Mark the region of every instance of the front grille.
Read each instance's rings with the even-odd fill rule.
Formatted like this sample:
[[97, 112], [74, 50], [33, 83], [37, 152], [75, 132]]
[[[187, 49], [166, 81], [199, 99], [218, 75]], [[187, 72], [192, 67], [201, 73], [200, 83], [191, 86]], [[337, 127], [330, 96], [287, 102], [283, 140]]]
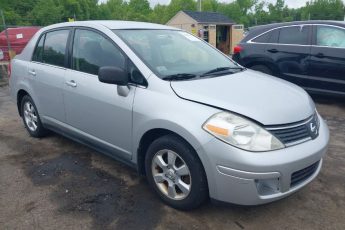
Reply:
[[293, 187], [301, 183], [312, 176], [316, 170], [319, 164], [319, 161], [305, 168], [295, 172], [291, 175], [291, 180], [290, 187]]
[[[288, 146], [300, 143], [304, 141], [316, 138], [318, 136], [319, 126], [319, 122], [317, 114], [315, 113], [314, 115], [303, 121], [294, 123], [292, 124], [277, 126], [266, 126], [266, 129], [269, 131], [276, 137], [284, 144]], [[315, 128], [312, 130], [311, 126]]]
[[309, 139], [310, 137], [309, 132], [306, 125], [303, 125], [299, 126], [292, 128], [283, 129], [271, 130], [271, 133], [274, 135], [281, 141], [285, 144], [289, 144], [292, 143], [305, 139]]

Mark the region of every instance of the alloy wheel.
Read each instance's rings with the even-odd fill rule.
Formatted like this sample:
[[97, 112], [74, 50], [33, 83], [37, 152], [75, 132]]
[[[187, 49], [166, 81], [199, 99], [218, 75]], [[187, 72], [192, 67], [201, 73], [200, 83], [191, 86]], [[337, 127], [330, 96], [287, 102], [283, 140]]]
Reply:
[[37, 130], [38, 124], [38, 119], [36, 111], [34, 106], [28, 101], [26, 101], [23, 108], [24, 108], [24, 116], [25, 122], [28, 128], [33, 132], [34, 132]]
[[164, 149], [157, 152], [153, 157], [151, 166], [153, 178], [156, 185], [162, 193], [170, 199], [179, 200], [185, 199], [188, 195], [190, 193], [192, 180], [189, 168], [183, 159], [175, 152], [171, 150]]

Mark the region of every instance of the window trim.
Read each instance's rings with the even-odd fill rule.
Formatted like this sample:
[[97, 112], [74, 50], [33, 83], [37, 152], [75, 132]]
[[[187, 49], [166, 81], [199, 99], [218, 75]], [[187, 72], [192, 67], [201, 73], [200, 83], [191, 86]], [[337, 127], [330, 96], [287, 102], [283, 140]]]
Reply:
[[[34, 48], [31, 56], [30, 61], [31, 62], [48, 66], [65, 69], [67, 68], [68, 49], [69, 45], [69, 40], [71, 36], [72, 32], [71, 34], [72, 27], [57, 27], [59, 28], [50, 29], [45, 31], [41, 33], [39, 37], [36, 41], [35, 48]], [[68, 37], [66, 43], [64, 59], [64, 66], [60, 66], [48, 63], [45, 63], [41, 61], [36, 61], [32, 60], [34, 55], [35, 51], [36, 50], [41, 38], [44, 36], [43, 46], [43, 50], [46, 40], [46, 34], [52, 32], [59, 31], [61, 30], [68, 30], [69, 32]], [[42, 52], [42, 56], [43, 58], [43, 54]]]
[[341, 49], [345, 49], [345, 47], [339, 47], [325, 46], [317, 45], [317, 26], [331, 27], [336, 28], [337, 28], [344, 31], [345, 33], [345, 27], [338, 26], [334, 25], [326, 24], [313, 24], [312, 42], [312, 44], [313, 47], [326, 48]]
[[142, 87], [146, 88], [148, 87], [148, 83], [146, 78], [135, 64], [118, 45], [116, 42], [115, 42], [108, 36], [102, 32], [96, 29], [90, 27], [82, 26], [74, 26], [73, 28], [72, 26], [71, 39], [67, 42], [69, 42], [68, 47], [68, 60], [67, 69], [92, 76], [93, 77], [97, 77], [98, 79], [98, 75], [93, 74], [85, 72], [72, 68], [73, 54], [73, 50], [75, 35], [75, 33], [77, 29], [81, 30], [85, 30], [89, 31], [94, 32], [102, 36], [106, 39], [118, 49], [124, 57], [125, 58], [125, 62], [124, 71], [126, 71], [128, 75], [129, 73], [129, 62], [132, 62], [135, 67], [136, 67], [143, 77], [145, 82], [144, 84], [141, 84], [133, 82], [129, 82], [129, 86], [130, 85], [138, 87]]
[[[246, 42], [246, 43], [251, 44], [255, 44], [274, 45], [292, 46], [309, 47], [319, 47], [326, 48], [341, 49], [345, 49], [343, 48], [337, 47], [321, 46], [315, 45], [316, 39], [316, 38], [314, 35], [316, 31], [315, 28], [315, 26], [326, 26], [339, 28], [345, 30], [345, 27], [340, 26], [336, 25], [326, 24], [319, 23], [316, 23], [312, 24], [298, 24], [283, 26], [278, 27], [270, 29], [266, 31], [259, 34], [260, 35], [255, 36]], [[293, 26], [312, 26], [311, 40], [310, 45], [289, 44], [273, 43], [262, 43], [254, 42], [253, 40], [262, 35], [271, 31], [279, 29], [286, 27], [291, 27]]]
[[[313, 28], [313, 24], [296, 24], [292, 25], [282, 26], [270, 29], [254, 37], [246, 42], [246, 43], [251, 44], [257, 44], [274, 45], [293, 46], [299, 46], [308, 47], [312, 45], [311, 34], [311, 32]], [[278, 43], [266, 43], [254, 42], [253, 40], [265, 34], [275, 30], [279, 30], [283, 28], [298, 27], [303, 27], [305, 26], [310, 26], [311, 28], [308, 34], [308, 43], [310, 43], [306, 45], [298, 44], [293, 44], [279, 43], [279, 37], [278, 38]], [[280, 30], [279, 32], [279, 36], [280, 36]]]

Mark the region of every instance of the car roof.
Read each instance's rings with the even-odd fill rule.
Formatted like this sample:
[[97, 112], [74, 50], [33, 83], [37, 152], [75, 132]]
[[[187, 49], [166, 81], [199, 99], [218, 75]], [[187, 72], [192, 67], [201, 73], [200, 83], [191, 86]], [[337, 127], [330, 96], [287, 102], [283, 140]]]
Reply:
[[269, 28], [285, 26], [292, 25], [309, 24], [331, 24], [345, 26], [345, 21], [341, 21], [323, 20], [310, 20], [308, 21], [296, 21], [290, 22], [274, 23], [265, 25], [261, 25], [252, 27], [249, 28], [249, 30], [260, 28]]
[[116, 29], [153, 29], [174, 30], [180, 30], [180, 29], [173, 27], [163, 25], [159, 24], [149, 23], [145, 22], [129, 21], [107, 20], [95, 20], [91, 21], [82, 21], [68, 22], [55, 24], [47, 27], [44, 29], [52, 29], [61, 27], [72, 26], [102, 26], [106, 27], [111, 30]]
[[243, 41], [247, 41], [260, 34], [263, 33], [268, 30], [276, 28], [285, 26], [313, 24], [323, 24], [334, 25], [338, 26], [345, 27], [345, 22], [343, 21], [320, 20], [319, 20], [311, 20], [307, 21], [295, 21], [291, 22], [275, 23], [265, 25], [261, 25], [252, 27], [249, 28], [249, 31], [247, 35], [243, 40]]

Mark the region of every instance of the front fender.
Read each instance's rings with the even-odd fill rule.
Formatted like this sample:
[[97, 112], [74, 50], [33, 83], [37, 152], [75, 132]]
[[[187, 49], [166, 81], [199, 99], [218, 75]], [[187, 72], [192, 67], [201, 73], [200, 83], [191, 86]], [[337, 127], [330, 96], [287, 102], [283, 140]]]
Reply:
[[137, 88], [133, 108], [132, 149], [132, 161], [134, 164], [138, 164], [138, 151], [141, 139], [148, 131], [155, 129], [164, 129], [177, 134], [188, 142], [195, 150], [204, 167], [208, 181], [211, 190], [213, 187], [213, 174], [210, 161], [212, 153], [207, 153], [200, 150], [202, 146], [214, 139], [215, 138], [201, 128], [205, 121], [220, 110], [209, 106], [190, 101], [180, 98], [173, 93], [160, 92], [148, 90], [148, 89]]

